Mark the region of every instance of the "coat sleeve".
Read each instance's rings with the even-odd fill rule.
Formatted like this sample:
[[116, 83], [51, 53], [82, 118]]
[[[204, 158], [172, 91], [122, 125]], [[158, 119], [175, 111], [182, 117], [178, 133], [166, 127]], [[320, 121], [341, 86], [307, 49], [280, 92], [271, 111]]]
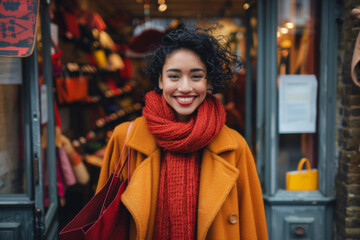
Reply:
[[258, 176], [254, 159], [250, 150], [244, 138], [238, 135], [239, 151], [237, 166], [240, 173], [237, 182], [238, 190], [240, 227], [240, 233], [241, 239], [259, 239], [264, 240], [268, 239], [267, 229], [263, 199], [261, 187]]
[[[112, 136], [111, 136], [106, 148], [105, 154], [103, 160], [101, 169], [96, 190], [96, 193], [100, 191], [107, 181], [109, 177], [115, 170], [121, 153], [122, 147], [125, 141], [126, 133], [129, 126], [129, 122], [127, 122], [117, 126], [114, 130]], [[120, 160], [123, 161], [125, 157], [125, 156]]]

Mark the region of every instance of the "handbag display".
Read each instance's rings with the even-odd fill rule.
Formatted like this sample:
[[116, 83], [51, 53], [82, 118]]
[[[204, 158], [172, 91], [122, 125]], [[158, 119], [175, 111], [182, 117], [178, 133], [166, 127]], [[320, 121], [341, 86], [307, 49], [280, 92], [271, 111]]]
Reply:
[[[61, 240], [94, 240], [105, 239], [109, 240], [116, 239], [128, 239], [129, 221], [129, 213], [121, 201], [121, 195], [125, 190], [130, 180], [130, 148], [119, 172], [120, 162], [124, 152], [125, 146], [124, 143], [121, 153], [115, 172], [111, 174], [111, 175], [104, 186], [75, 217], [74, 219], [63, 228], [59, 235]], [[128, 163], [128, 171], [127, 178], [121, 183], [119, 177], [126, 163]], [[131, 122], [126, 135], [127, 136], [132, 126], [133, 122]]]
[[84, 100], [88, 97], [88, 78], [85, 76], [80, 72], [79, 76], [73, 77], [75, 76], [69, 76], [69, 74], [66, 74], [66, 69], [64, 73], [65, 76], [61, 76], [56, 78], [56, 88], [58, 100], [60, 104], [67, 103]]
[[[286, 190], [293, 191], [304, 191], [317, 190], [318, 188], [318, 170], [316, 169], [311, 169], [310, 161], [306, 158], [302, 158], [299, 163], [296, 171], [288, 171], [286, 174]], [[306, 169], [302, 170], [303, 166], [306, 162]]]

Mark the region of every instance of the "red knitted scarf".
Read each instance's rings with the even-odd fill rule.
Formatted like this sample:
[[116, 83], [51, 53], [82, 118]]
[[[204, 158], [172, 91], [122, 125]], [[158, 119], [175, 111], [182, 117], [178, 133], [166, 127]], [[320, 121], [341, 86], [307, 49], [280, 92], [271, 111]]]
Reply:
[[166, 102], [162, 95], [152, 91], [146, 94], [143, 115], [146, 118], [149, 131], [154, 135], [159, 146], [163, 148], [160, 171], [159, 188], [155, 224], [154, 239], [195, 239], [196, 233], [197, 207], [200, 171], [201, 149], [211, 142], [220, 131], [225, 123], [226, 116], [225, 111], [221, 103], [212, 95], [208, 94], [203, 103], [198, 107], [197, 111], [188, 122], [177, 122], [174, 111]]

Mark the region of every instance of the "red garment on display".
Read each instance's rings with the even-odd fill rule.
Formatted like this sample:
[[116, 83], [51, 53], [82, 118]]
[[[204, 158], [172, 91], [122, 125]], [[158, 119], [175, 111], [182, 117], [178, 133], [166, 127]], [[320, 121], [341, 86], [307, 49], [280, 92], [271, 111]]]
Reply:
[[102, 18], [98, 13], [93, 11], [87, 10], [82, 13], [81, 17], [83, 17], [85, 21], [87, 26], [91, 29], [93, 29], [95, 28], [100, 32], [105, 30], [107, 26], [106, 25]]
[[197, 206], [199, 187], [201, 150], [203, 148], [215, 138], [225, 124], [226, 116], [225, 111], [221, 103], [212, 95], [208, 94], [204, 101], [199, 107], [197, 111], [188, 122], [177, 122], [174, 111], [166, 102], [162, 94], [151, 91], [145, 96], [145, 106], [143, 110], [143, 116], [146, 118], [149, 131], [154, 135], [159, 146], [163, 148], [160, 172], [159, 188], [156, 214], [154, 239], [195, 239], [196, 234]]
[[60, 115], [58, 108], [58, 106], [55, 100], [54, 101], [54, 112], [55, 122], [55, 126], [60, 127], [58, 128], [62, 129], [62, 127]]
[[123, 57], [123, 61], [125, 66], [123, 69], [120, 69], [120, 73], [121, 77], [125, 79], [129, 79], [133, 78], [133, 73], [132, 64], [130, 60], [130, 59], [125, 57], [124, 59]]
[[66, 25], [67, 31], [68, 31], [74, 36], [79, 39], [81, 36], [78, 20], [78, 17], [71, 13], [64, 11], [62, 12], [64, 20]]

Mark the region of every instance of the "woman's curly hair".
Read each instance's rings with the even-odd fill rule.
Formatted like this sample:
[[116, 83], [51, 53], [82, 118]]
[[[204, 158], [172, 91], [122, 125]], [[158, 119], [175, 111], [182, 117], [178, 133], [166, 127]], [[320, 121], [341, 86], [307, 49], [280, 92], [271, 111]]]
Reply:
[[218, 40], [209, 33], [213, 29], [189, 28], [182, 26], [171, 31], [164, 35], [161, 41], [161, 45], [152, 53], [146, 67], [151, 81], [156, 91], [161, 93], [161, 90], [158, 85], [160, 76], [167, 57], [168, 56], [175, 51], [179, 49], [187, 49], [193, 51], [200, 57], [201, 61], [205, 64], [207, 73], [206, 77], [210, 84], [212, 93], [216, 93], [223, 89], [228, 83], [232, 83], [233, 75], [232, 66], [235, 67], [241, 66], [242, 62], [236, 55], [232, 54], [228, 45], [226, 44], [221, 45]]

